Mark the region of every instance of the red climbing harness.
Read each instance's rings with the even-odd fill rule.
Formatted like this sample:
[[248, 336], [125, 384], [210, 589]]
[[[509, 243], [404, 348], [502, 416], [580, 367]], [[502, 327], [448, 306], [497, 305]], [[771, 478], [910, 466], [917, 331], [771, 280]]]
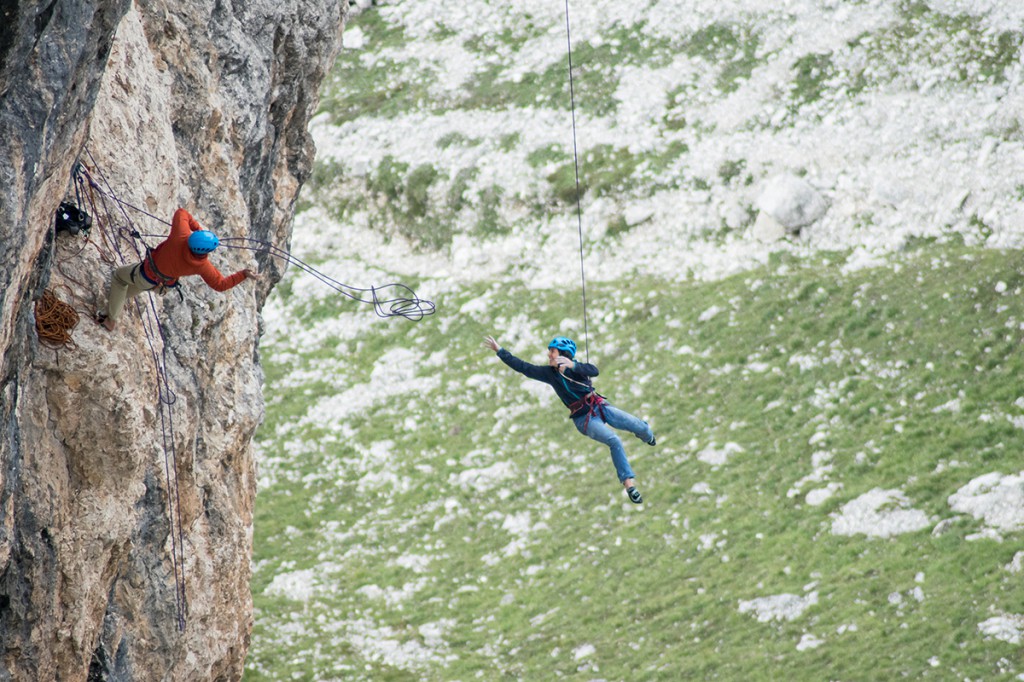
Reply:
[[572, 403], [568, 406], [573, 417], [577, 416], [577, 413], [585, 409], [587, 417], [582, 430], [585, 434], [589, 426], [589, 421], [593, 415], [598, 414], [602, 420], [606, 420], [603, 406], [607, 403], [606, 399], [595, 391], [591, 391], [582, 398]]

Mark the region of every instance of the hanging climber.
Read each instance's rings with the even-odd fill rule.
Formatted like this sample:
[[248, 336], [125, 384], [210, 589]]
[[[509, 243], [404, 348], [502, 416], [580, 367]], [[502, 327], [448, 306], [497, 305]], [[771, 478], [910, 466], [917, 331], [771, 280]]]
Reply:
[[608, 446], [619, 480], [624, 487], [631, 502], [638, 505], [643, 501], [640, 492], [635, 486], [635, 476], [629, 464], [624, 447], [618, 435], [610, 427], [627, 431], [653, 447], [656, 443], [655, 435], [647, 422], [613, 406], [594, 390], [592, 378], [598, 376], [598, 369], [595, 365], [575, 361], [576, 343], [567, 337], [557, 336], [548, 344], [548, 366], [534, 365], [517, 358], [504, 348], [491, 336], [486, 336], [484, 346], [494, 351], [505, 364], [527, 377], [551, 385], [560, 399], [570, 411], [570, 416], [579, 432]]
[[261, 275], [249, 269], [244, 269], [229, 276], [223, 276], [207, 257], [220, 244], [217, 236], [211, 232], [203, 229], [199, 222], [184, 209], [180, 207], [173, 216], [171, 230], [168, 238], [154, 249], [148, 250], [142, 261], [115, 269], [112, 276], [106, 311], [99, 311], [96, 319], [107, 329], [113, 332], [120, 317], [125, 301], [147, 291], [156, 290], [163, 292], [169, 287], [177, 286], [179, 277], [198, 275], [212, 288], [222, 293], [247, 279], [259, 279]]

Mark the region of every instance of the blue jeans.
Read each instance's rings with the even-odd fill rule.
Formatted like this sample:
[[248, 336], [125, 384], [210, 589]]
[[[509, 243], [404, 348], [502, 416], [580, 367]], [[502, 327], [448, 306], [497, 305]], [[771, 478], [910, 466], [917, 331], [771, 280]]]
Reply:
[[585, 414], [572, 419], [578, 431], [590, 438], [608, 446], [620, 482], [635, 476], [629, 464], [621, 439], [610, 427], [631, 432], [647, 443], [655, 436], [648, 423], [624, 411], [605, 403], [603, 407], [604, 418], [601, 417], [601, 410], [597, 410], [589, 417]]

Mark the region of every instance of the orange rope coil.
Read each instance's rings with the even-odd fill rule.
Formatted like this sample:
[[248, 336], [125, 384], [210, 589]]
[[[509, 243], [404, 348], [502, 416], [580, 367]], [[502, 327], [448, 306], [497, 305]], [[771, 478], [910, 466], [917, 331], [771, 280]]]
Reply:
[[71, 337], [71, 332], [79, 321], [79, 315], [72, 306], [60, 300], [52, 290], [46, 289], [41, 298], [37, 301], [35, 306], [36, 328], [40, 341], [46, 345], [57, 348], [64, 347], [76, 347]]

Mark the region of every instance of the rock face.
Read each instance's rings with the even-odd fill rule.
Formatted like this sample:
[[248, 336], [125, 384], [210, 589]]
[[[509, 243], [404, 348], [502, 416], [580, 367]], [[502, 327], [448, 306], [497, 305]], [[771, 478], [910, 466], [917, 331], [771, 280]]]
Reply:
[[[110, 270], [118, 263], [137, 261], [144, 245], [120, 228], [135, 227], [151, 247], [158, 243], [175, 208], [183, 206], [222, 237], [248, 237], [287, 247], [295, 198], [312, 165], [312, 143], [305, 129], [317, 103], [317, 91], [338, 47], [347, 2], [332, 0], [257, 0], [245, 3], [110, 0], [6, 4], [0, 24], [0, 552], [0, 680], [239, 680], [253, 622], [249, 586], [255, 470], [250, 441], [262, 413], [258, 356], [259, 309], [280, 273], [277, 264], [251, 251], [220, 249], [210, 257], [223, 273], [258, 267], [266, 276], [218, 294], [193, 277], [183, 281], [184, 299], [143, 295], [129, 305], [118, 329], [110, 334], [87, 317], [105, 302]], [[85, 194], [95, 222], [90, 242], [68, 235], [53, 236], [53, 214], [67, 194], [75, 160], [83, 161], [100, 188]], [[55, 350], [38, 342], [34, 305], [47, 287], [80, 312], [72, 346]], [[109, 194], [157, 216], [118, 207]]]

